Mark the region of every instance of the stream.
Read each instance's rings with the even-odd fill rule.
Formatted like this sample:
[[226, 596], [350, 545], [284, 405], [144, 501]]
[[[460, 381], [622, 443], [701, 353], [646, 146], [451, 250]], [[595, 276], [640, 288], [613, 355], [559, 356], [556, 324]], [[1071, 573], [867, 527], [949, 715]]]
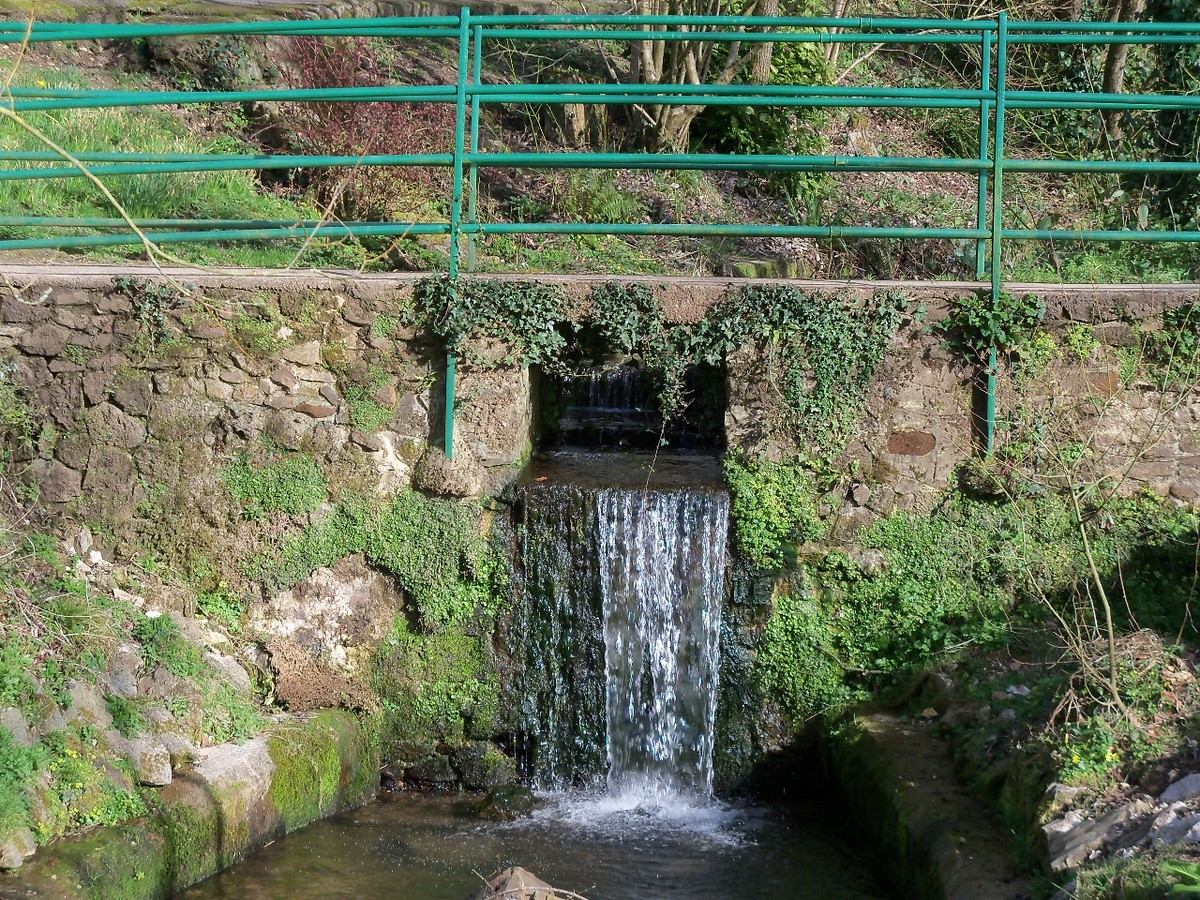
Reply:
[[465, 900], [482, 886], [482, 877], [508, 865], [521, 865], [559, 889], [574, 891], [592, 900], [640, 900], [644, 898], [685, 898], [689, 900], [864, 900], [891, 896], [871, 860], [847, 844], [830, 821], [827, 805], [815, 798], [786, 808], [746, 807], [680, 798], [651, 809], [611, 795], [544, 794], [545, 805], [531, 818], [508, 824], [482, 822], [469, 813], [470, 800], [461, 795], [403, 793], [386, 796], [377, 803], [321, 821], [264, 849], [250, 859], [180, 895], [188, 900], [291, 900], [295, 898], [396, 898], [400, 900]]

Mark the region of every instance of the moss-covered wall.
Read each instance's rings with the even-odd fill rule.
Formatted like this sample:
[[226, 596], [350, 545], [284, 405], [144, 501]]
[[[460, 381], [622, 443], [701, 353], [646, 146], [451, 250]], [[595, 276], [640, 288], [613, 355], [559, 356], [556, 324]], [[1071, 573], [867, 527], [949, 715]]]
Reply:
[[330, 710], [305, 719], [292, 719], [279, 724], [266, 739], [224, 748], [199, 762], [193, 771], [179, 774], [159, 795], [154, 809], [144, 818], [53, 843], [15, 874], [0, 877], [0, 891], [17, 890], [28, 896], [117, 900], [151, 900], [166, 897], [237, 862], [266, 843], [336, 811], [365, 803], [378, 789], [379, 755], [377, 723], [370, 718], [364, 723], [350, 713]]

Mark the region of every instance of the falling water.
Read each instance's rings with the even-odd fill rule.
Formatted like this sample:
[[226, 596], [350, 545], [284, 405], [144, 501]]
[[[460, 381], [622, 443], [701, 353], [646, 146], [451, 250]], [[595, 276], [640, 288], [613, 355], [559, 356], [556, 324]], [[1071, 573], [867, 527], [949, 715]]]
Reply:
[[530, 770], [536, 784], [547, 789], [606, 783], [612, 797], [644, 797], [648, 802], [682, 793], [708, 796], [712, 782], [713, 733], [716, 710], [720, 612], [723, 598], [728, 498], [723, 488], [683, 483], [613, 487], [595, 485], [595, 472], [584, 466], [593, 479], [532, 481], [522, 489], [522, 603], [514, 631], [525, 639], [515, 695], [532, 749]]
[[608, 787], [617, 794], [639, 793], [649, 797], [682, 791], [711, 792], [714, 720], [716, 711], [720, 607], [724, 576], [727, 498], [724, 492], [685, 490], [665, 491], [603, 490], [598, 495], [601, 581], [604, 613]]

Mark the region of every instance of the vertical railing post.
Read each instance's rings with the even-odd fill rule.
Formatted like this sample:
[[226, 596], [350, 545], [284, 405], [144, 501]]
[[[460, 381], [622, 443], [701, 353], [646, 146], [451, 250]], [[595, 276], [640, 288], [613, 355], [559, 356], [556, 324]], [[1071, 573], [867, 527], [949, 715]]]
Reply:
[[[992, 99], [984, 97], [980, 102], [979, 143], [979, 161], [986, 166], [991, 160], [990, 135], [990, 123]], [[987, 168], [982, 168], [978, 175], [977, 204], [977, 228], [982, 230], [988, 227], [988, 198], [989, 174]], [[991, 88], [991, 74], [993, 33], [985, 29], [982, 33], [981, 54], [981, 91], [988, 92]], [[982, 281], [987, 271], [987, 258], [988, 246], [986, 238], [979, 238], [976, 243], [976, 279]]]
[[[478, 223], [478, 168], [473, 159], [468, 165], [467, 210], [467, 222], [473, 226]], [[470, 138], [470, 152], [473, 156], [479, 153], [480, 146], [480, 126], [481, 100], [477, 91], [471, 90]], [[477, 87], [481, 82], [483, 27], [476, 24], [473, 28], [473, 39], [471, 88]], [[466, 234], [467, 260], [467, 272], [474, 272], [476, 264], [476, 233], [472, 230]]]
[[[998, 310], [1001, 300], [1002, 278], [1002, 240], [1003, 226], [1002, 209], [1005, 139], [1006, 84], [1008, 46], [1008, 18], [1006, 12], [999, 12], [998, 19], [996, 57], [994, 148], [991, 187], [992, 220], [991, 241], [991, 306], [993, 313]], [[990, 457], [994, 449], [996, 408], [997, 351], [994, 345], [988, 351], [985, 450]]]
[[[449, 276], [452, 299], [456, 288], [459, 266], [463, 197], [467, 83], [470, 48], [470, 9], [464, 6], [460, 12], [456, 106], [449, 257]], [[457, 361], [454, 353], [447, 353], [446, 373], [444, 433], [444, 451], [447, 458], [453, 458], [454, 446], [454, 426]]]

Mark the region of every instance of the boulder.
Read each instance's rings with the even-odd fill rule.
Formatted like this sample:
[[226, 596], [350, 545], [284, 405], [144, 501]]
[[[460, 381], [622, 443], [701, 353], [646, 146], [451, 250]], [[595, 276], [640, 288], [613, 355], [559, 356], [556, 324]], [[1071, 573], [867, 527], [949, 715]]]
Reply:
[[39, 459], [30, 466], [29, 477], [38, 487], [38, 497], [41, 502], [52, 504], [67, 503], [79, 497], [82, 489], [82, 478], [79, 472], [70, 468], [59, 461]]
[[1200, 796], [1200, 773], [1188, 775], [1176, 781], [1164, 790], [1159, 799], [1160, 803], [1172, 804], [1181, 801], [1186, 802]]
[[472, 453], [460, 452], [449, 460], [442, 451], [430, 449], [417, 466], [414, 475], [414, 485], [420, 490], [431, 495], [467, 499], [476, 499], [484, 494], [485, 479], [482, 467]]
[[523, 868], [514, 866], [498, 871], [487, 879], [484, 887], [473, 896], [472, 900], [557, 900], [558, 894], [551, 886]]
[[290, 589], [250, 609], [249, 627], [259, 634], [293, 640], [311, 654], [316, 661], [337, 672], [352, 674], [384, 641], [403, 605], [401, 597], [387, 578], [367, 565], [361, 556], [351, 556], [331, 568], [321, 568]]
[[490, 790], [514, 783], [517, 777], [515, 762], [491, 743], [480, 741], [471, 741], [454, 750], [452, 754], [452, 764], [457, 774], [460, 785], [467, 790]]
[[172, 783], [172, 766], [170, 753], [162, 741], [145, 735], [134, 740], [130, 744], [129, 755], [135, 771], [138, 784], [160, 787]]
[[37, 740], [32, 732], [24, 715], [20, 709], [13, 707], [0, 708], [0, 726], [9, 731], [17, 745], [28, 748], [33, 747]]
[[33, 834], [28, 828], [21, 827], [7, 829], [0, 834], [0, 870], [10, 870], [19, 868], [27, 858], [33, 856], [37, 848], [36, 841]]
[[521, 785], [511, 784], [493, 789], [476, 804], [474, 811], [481, 818], [494, 821], [510, 821], [531, 815], [536, 805], [533, 793], [529, 788]]

